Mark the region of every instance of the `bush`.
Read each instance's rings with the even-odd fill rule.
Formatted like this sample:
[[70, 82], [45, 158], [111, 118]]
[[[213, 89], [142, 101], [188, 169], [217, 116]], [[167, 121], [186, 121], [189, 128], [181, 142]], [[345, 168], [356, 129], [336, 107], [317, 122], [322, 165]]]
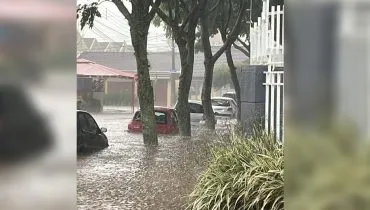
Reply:
[[256, 135], [248, 139], [238, 134], [229, 134], [227, 138], [229, 142], [227, 146], [219, 146], [212, 149], [212, 154], [210, 166], [200, 177], [193, 191], [190, 196], [190, 202], [188, 209], [198, 210], [209, 209], [248, 209], [255, 210], [266, 209], [271, 210], [284, 208], [283, 148], [276, 143], [272, 138], [263, 134]]

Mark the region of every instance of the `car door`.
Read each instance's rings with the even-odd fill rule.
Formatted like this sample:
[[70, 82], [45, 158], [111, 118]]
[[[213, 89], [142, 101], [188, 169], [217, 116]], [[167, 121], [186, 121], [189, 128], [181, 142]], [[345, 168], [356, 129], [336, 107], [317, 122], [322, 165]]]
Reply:
[[100, 129], [97, 124], [93, 117], [89, 114], [88, 113], [80, 112], [78, 116], [79, 120], [79, 129], [80, 143], [86, 148], [92, 148], [90, 149], [97, 148], [103, 148], [107, 146], [108, 146], [107, 138], [106, 137]]

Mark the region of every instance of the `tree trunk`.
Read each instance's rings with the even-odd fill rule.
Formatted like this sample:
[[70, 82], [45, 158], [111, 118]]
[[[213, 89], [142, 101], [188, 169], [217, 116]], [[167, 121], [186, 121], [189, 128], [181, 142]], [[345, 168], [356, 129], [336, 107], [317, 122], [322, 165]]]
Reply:
[[214, 65], [212, 61], [205, 61], [205, 68], [204, 81], [202, 89], [202, 93], [201, 97], [204, 110], [204, 114], [206, 125], [207, 128], [214, 131], [216, 122], [213, 109], [212, 106], [211, 100], [212, 82]]
[[180, 135], [183, 136], [191, 136], [191, 128], [190, 109], [188, 101], [189, 99], [189, 94], [193, 75], [194, 59], [195, 32], [197, 24], [197, 18], [194, 16], [190, 17], [187, 34], [187, 36], [185, 36], [176, 32], [176, 37], [175, 39], [178, 46], [180, 52], [181, 66], [181, 72], [179, 84], [179, 90], [178, 101], [176, 109], [178, 114]]
[[156, 123], [154, 108], [154, 101], [153, 88], [150, 80], [149, 67], [149, 63], [147, 55], [147, 40], [150, 23], [144, 14], [148, 13], [144, 8], [139, 5], [133, 5], [132, 10], [134, 22], [130, 22], [130, 30], [133, 48], [134, 48], [137, 65], [138, 81], [138, 94], [141, 113], [141, 120], [143, 124], [143, 138], [145, 144], [158, 144], [157, 134], [155, 129]]
[[188, 65], [188, 56], [187, 43], [184, 39], [180, 38], [176, 38], [176, 42], [178, 46], [180, 54], [181, 64], [181, 74], [179, 79], [178, 100], [176, 107], [177, 115], [178, 113], [180, 136], [191, 136], [190, 110], [188, 102], [190, 88], [192, 77], [192, 72], [193, 70], [192, 65]]
[[214, 64], [211, 46], [209, 39], [210, 35], [209, 34], [208, 22], [206, 14], [203, 13], [200, 18], [201, 29], [202, 31], [201, 36], [203, 47], [205, 60], [204, 61], [205, 70], [204, 77], [204, 81], [202, 89], [202, 93], [201, 97], [204, 110], [204, 114], [206, 126], [208, 129], [213, 130], [215, 129], [216, 120], [215, 119], [214, 112], [212, 106], [211, 100], [211, 96], [213, 77]]
[[[237, 115], [236, 117], [238, 121], [239, 123], [241, 119], [241, 90], [239, 81], [237, 76], [236, 67], [235, 67], [231, 51], [231, 46], [229, 46], [225, 51], [226, 57], [230, 72], [236, 95], [237, 109]], [[226, 33], [222, 32], [221, 31], [221, 36], [224, 43], [226, 42]]]

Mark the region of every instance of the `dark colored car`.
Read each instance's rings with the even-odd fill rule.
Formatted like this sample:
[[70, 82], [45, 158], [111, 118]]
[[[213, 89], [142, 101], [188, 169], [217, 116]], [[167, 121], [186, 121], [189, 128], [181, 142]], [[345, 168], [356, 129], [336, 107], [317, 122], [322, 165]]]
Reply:
[[[179, 131], [178, 127], [177, 116], [175, 110], [171, 108], [159, 107], [155, 107], [156, 127], [156, 132], [159, 134], [177, 134]], [[131, 132], [142, 132], [143, 128], [143, 125], [141, 121], [141, 112], [137, 111], [128, 126], [128, 131]]]
[[46, 120], [44, 118], [32, 105], [27, 95], [20, 86], [2, 84], [0, 87], [0, 160], [12, 161], [13, 160], [20, 160], [33, 155], [39, 154], [52, 146], [53, 140], [51, 133]]
[[105, 134], [104, 133], [108, 130], [105, 128], [99, 128], [99, 127], [94, 118], [87, 112], [78, 110], [77, 113], [77, 152], [92, 151], [96, 150], [103, 149], [109, 146], [108, 141], [108, 140]]

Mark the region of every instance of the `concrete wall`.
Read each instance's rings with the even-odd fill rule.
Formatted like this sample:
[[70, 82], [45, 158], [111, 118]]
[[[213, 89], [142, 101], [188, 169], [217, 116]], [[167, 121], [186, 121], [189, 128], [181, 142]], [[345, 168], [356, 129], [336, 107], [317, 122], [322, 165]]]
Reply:
[[253, 128], [262, 128], [264, 124], [265, 100], [265, 88], [263, 84], [265, 81], [265, 76], [263, 72], [267, 70], [267, 66], [249, 65], [251, 66], [243, 66], [241, 72], [240, 80], [241, 92], [241, 119], [243, 126], [246, 130], [247, 134], [251, 134]]
[[[152, 80], [152, 84], [154, 89], [154, 101], [156, 106], [171, 106], [171, 103], [169, 103], [171, 98], [171, 89], [170, 91], [168, 90], [172, 87], [168, 79], [158, 79], [156, 80]], [[106, 94], [121, 94], [125, 92], [129, 95], [129, 96], [131, 100], [132, 86], [132, 81], [130, 80], [125, 80], [109, 79], [107, 82]], [[176, 84], [176, 89], [178, 86], [178, 81]], [[139, 102], [135, 101], [136, 105], [137, 103]]]

